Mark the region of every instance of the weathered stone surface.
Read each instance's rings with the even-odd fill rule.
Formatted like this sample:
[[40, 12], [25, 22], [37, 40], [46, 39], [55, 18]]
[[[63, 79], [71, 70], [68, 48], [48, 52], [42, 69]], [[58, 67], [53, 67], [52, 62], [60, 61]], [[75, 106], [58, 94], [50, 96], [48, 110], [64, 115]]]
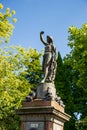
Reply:
[[55, 86], [53, 83], [40, 83], [37, 89], [37, 99], [48, 99], [48, 98], [47, 95], [48, 93], [49, 95], [48, 96], [51, 97], [53, 98], [51, 99], [55, 99], [56, 95], [56, 91]]
[[30, 108], [37, 107], [45, 107], [43, 106], [47, 107], [51, 106], [60, 111], [64, 112], [64, 107], [63, 107], [60, 105], [55, 101], [45, 101], [41, 99], [38, 100], [37, 98], [36, 100], [34, 100], [30, 102], [24, 102], [23, 104], [23, 108], [27, 108], [32, 107]]
[[64, 124], [64, 122], [69, 121], [70, 117], [69, 115], [64, 112], [64, 108], [61, 106], [55, 101], [49, 101], [39, 100], [35, 100], [31, 102], [25, 102], [23, 103], [23, 107], [19, 109], [16, 111], [19, 116], [20, 114], [21, 118], [21, 122], [22, 120], [21, 126], [21, 130], [31, 130], [31, 128], [36, 128], [38, 130], [63, 130]]
[[57, 96], [56, 91], [56, 89], [54, 83], [49, 83], [45, 82], [47, 83], [39, 83], [38, 87], [37, 88], [37, 89], [31, 91], [24, 101], [24, 102], [28, 102], [26, 103], [31, 102], [35, 100], [39, 100], [38, 99], [40, 100], [49, 101], [56, 101], [60, 106], [65, 107], [65, 104], [64, 106], [62, 99], [61, 101], [61, 97]]

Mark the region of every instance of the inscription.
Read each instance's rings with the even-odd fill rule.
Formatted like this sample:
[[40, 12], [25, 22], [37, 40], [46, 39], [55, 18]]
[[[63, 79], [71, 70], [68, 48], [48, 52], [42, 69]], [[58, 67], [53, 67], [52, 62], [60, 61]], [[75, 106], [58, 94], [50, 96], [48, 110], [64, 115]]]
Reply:
[[30, 124], [30, 127], [37, 128], [38, 128], [39, 123], [38, 125], [38, 123], [34, 123]]
[[44, 122], [26, 122], [26, 125], [25, 130], [44, 130]]

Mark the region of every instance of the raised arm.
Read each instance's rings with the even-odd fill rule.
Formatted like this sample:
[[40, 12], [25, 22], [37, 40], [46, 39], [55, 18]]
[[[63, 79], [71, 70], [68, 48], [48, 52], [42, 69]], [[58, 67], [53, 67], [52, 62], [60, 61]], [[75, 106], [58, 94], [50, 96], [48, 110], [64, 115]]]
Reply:
[[40, 33], [40, 39], [46, 47], [47, 44], [45, 40], [44, 40], [42, 36], [44, 33], [42, 30]]

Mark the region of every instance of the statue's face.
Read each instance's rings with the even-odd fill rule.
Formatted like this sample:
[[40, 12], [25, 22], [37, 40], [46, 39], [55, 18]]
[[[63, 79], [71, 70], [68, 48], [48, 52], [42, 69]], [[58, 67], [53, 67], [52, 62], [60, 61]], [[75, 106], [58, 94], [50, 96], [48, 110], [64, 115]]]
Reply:
[[49, 36], [47, 36], [47, 41], [48, 43], [52, 43], [53, 41], [51, 37]]
[[47, 41], [48, 43], [52, 43], [52, 40], [48, 37], [47, 36]]
[[47, 42], [50, 43], [50, 40], [48, 36], [47, 38]]

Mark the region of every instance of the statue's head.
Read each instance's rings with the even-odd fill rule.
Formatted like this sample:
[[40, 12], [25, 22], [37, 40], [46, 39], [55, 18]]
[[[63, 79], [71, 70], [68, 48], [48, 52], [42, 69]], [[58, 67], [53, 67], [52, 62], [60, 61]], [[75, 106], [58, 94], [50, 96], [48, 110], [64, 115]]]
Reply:
[[49, 43], [53, 43], [53, 37], [47, 35], [47, 42]]

